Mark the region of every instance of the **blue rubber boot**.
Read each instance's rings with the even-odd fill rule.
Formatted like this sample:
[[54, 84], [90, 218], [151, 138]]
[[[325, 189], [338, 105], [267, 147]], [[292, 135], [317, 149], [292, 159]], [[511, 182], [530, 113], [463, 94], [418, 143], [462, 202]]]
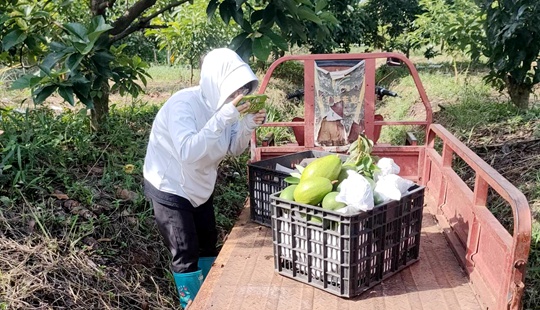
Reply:
[[202, 273], [205, 280], [207, 276], [209, 272], [209, 271], [213, 264], [216, 258], [217, 257], [200, 257], [198, 262], [198, 266]]
[[189, 301], [193, 301], [199, 290], [203, 282], [203, 276], [201, 270], [196, 271], [188, 273], [173, 273], [174, 278], [176, 286], [179, 296], [180, 303], [183, 309], [185, 309]]

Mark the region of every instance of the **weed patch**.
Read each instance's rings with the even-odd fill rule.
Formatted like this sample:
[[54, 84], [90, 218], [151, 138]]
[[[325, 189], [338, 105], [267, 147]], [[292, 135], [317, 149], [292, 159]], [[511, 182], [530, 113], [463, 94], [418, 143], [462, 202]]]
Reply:
[[[153, 119], [159, 107], [155, 105], [138, 105], [125, 107], [112, 106], [110, 116], [99, 134], [92, 132], [85, 110], [77, 111], [66, 110], [59, 114], [45, 108], [18, 112], [12, 109], [2, 109], [0, 144], [1, 163], [0, 176], [0, 299], [9, 309], [26, 309], [44, 307], [59, 309], [169, 309], [177, 307], [177, 297], [169, 271], [169, 257], [155, 226], [151, 205], [144, 199], [142, 189], [142, 169], [148, 136]], [[245, 168], [247, 153], [243, 159], [227, 159], [222, 166], [227, 173], [216, 191], [218, 225], [221, 237], [226, 235], [244, 204], [247, 188]]]

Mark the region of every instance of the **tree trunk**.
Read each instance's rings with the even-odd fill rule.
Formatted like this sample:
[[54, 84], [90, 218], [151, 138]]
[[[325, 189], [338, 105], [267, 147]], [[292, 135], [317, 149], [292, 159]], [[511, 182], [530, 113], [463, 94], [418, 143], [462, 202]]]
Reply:
[[193, 57], [189, 59], [190, 67], [190, 86], [194, 85], [193, 84], [194, 72], [194, 59]]
[[410, 58], [411, 44], [408, 43], [410, 42], [406, 42], [406, 58]]
[[453, 61], [453, 65], [455, 78], [455, 82], [457, 85], [459, 81], [458, 78], [458, 72], [456, 56], [452, 56]]
[[108, 115], [109, 111], [109, 102], [110, 86], [107, 81], [104, 81], [101, 86], [102, 95], [94, 97], [93, 100], [94, 107], [91, 111], [91, 124], [94, 130], [99, 131], [101, 125], [106, 119]]
[[[107, 117], [109, 112], [109, 100], [110, 86], [108, 83], [108, 79], [105, 79], [101, 84], [101, 96], [96, 96], [92, 98], [93, 104], [93, 109], [91, 109], [91, 126], [95, 131], [99, 131], [100, 126]], [[110, 5], [111, 5], [108, 0], [91, 0], [90, 4], [92, 16], [97, 16], [101, 15], [107, 21], [106, 12]], [[103, 36], [107, 36], [108, 38], [108, 33], [100, 35]], [[110, 41], [108, 45], [108, 50], [110, 47]]]
[[506, 82], [507, 90], [513, 104], [517, 106], [520, 109], [524, 109], [524, 110], [529, 108], [529, 101], [530, 95], [532, 91], [532, 87], [530, 85], [518, 83], [509, 75]]

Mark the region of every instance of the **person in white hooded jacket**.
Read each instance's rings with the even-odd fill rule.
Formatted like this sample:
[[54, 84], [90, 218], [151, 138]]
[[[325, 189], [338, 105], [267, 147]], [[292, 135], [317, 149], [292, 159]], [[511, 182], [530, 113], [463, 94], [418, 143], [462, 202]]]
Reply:
[[258, 79], [250, 68], [234, 51], [224, 48], [220, 48], [209, 52], [202, 61], [200, 85], [179, 91], [169, 98], [156, 115], [150, 135], [144, 165], [145, 194], [152, 203], [158, 228], [172, 256], [171, 266], [181, 305], [186, 308], [196, 295], [216, 256], [217, 233], [212, 198], [217, 176], [218, 165], [227, 154], [239, 155], [245, 151], [248, 146], [252, 131], [265, 121], [266, 113], [264, 109], [254, 114], [241, 115], [249, 108], [249, 103], [239, 105], [243, 96], [252, 92], [258, 87]]

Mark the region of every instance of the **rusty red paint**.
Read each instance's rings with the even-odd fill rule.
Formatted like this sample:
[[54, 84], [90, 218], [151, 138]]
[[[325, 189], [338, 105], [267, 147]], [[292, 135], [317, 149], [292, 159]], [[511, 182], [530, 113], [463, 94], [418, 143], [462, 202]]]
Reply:
[[[305, 94], [304, 99], [305, 103], [304, 110], [304, 114], [305, 120], [297, 122], [279, 122], [267, 123], [262, 126], [267, 127], [296, 127], [299, 132], [303, 131], [304, 134], [303, 145], [286, 145], [278, 147], [257, 147], [257, 149], [252, 149], [252, 155], [251, 160], [255, 161], [280, 155], [312, 149], [316, 148], [314, 141], [314, 71], [315, 61], [320, 60], [356, 60], [361, 59], [366, 61], [366, 88], [364, 101], [366, 105], [364, 110], [365, 116], [365, 130], [368, 137], [375, 142], [380, 134], [381, 126], [390, 125], [424, 125], [427, 127], [432, 121], [432, 109], [419, 77], [413, 63], [402, 54], [394, 53], [359, 53], [357, 54], [325, 54], [303, 55], [291, 55], [282, 57], [273, 63], [269, 68], [260, 86], [259, 93], [264, 93], [275, 69], [284, 62], [289, 61], [302, 61], [304, 64], [304, 86]], [[399, 59], [411, 72], [414, 81], [416, 85], [425, 110], [425, 120], [421, 121], [382, 121], [374, 114], [375, 96], [375, 67], [377, 59], [386, 59], [391, 58]], [[256, 143], [256, 132], [252, 137], [252, 145]]]
[[[466, 237], [465, 247], [467, 254], [466, 266], [477, 292], [488, 307], [496, 309], [516, 309], [522, 294], [519, 288], [524, 279], [524, 268], [516, 268], [515, 261], [525, 262], [530, 250], [531, 216], [528, 203], [521, 192], [456, 138], [440, 125], [432, 125], [428, 136], [431, 141], [436, 135], [444, 144], [443, 150], [451, 151], [465, 161], [476, 173], [476, 185], [474, 191], [470, 191], [474, 198], [470, 202], [454, 195], [445, 199], [452, 199], [453, 208], [449, 210], [442, 209], [448, 225], [452, 230], [463, 242]], [[494, 190], [511, 205], [514, 217], [514, 231], [512, 237], [485, 207], [488, 186]], [[448, 180], [449, 188], [455, 188], [458, 182], [455, 173], [450, 169], [441, 169], [442, 178]], [[465, 218], [473, 224], [460, 228], [460, 223], [452, 223], [452, 219], [457, 215], [462, 217], [469, 213]], [[443, 166], [444, 157], [428, 156], [429, 160], [438, 165]], [[444, 189], [447, 196], [449, 189]]]

